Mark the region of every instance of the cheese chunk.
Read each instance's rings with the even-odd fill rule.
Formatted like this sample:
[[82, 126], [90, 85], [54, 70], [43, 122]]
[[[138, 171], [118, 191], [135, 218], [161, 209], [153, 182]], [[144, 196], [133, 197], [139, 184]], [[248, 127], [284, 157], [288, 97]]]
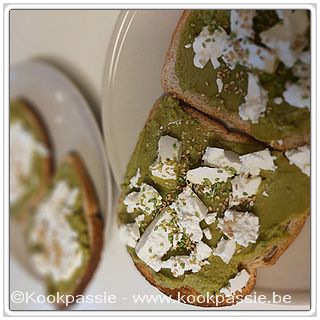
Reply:
[[195, 250], [188, 256], [187, 255], [175, 256], [170, 257], [169, 260], [163, 261], [162, 268], [169, 268], [174, 276], [177, 277], [183, 275], [187, 271], [191, 271], [194, 273], [198, 272], [202, 266], [210, 263], [207, 261], [203, 261], [207, 258], [213, 253], [210, 247], [203, 242], [201, 240], [196, 246]]
[[228, 264], [234, 253], [236, 249], [236, 242], [233, 240], [227, 240], [223, 238], [222, 237], [217, 245], [217, 247], [213, 250], [213, 254], [216, 256], [218, 256], [227, 264]]
[[22, 122], [18, 121], [14, 121], [10, 126], [10, 204], [13, 204], [20, 200], [26, 193], [29, 187], [26, 182], [31, 180], [32, 170], [34, 155], [38, 155], [44, 157], [48, 156], [48, 151], [45, 146], [36, 140], [32, 133], [23, 126]]
[[282, 15], [283, 17], [280, 23], [275, 25], [269, 29], [260, 33], [260, 38], [263, 44], [265, 44], [268, 48], [273, 49], [276, 53], [279, 59], [288, 67], [292, 67], [297, 60], [301, 51], [306, 47], [308, 42], [308, 38], [306, 35], [307, 29], [308, 31], [309, 22], [307, 10], [296, 10]]
[[228, 47], [225, 48], [222, 58], [231, 70], [233, 70], [239, 62], [241, 65], [262, 70], [268, 73], [274, 73], [276, 66], [276, 55], [270, 50], [266, 48], [256, 45], [254, 42], [247, 38], [243, 39], [238, 39], [230, 40]]
[[176, 166], [176, 163], [169, 161], [162, 162], [160, 159], [157, 159], [150, 167], [150, 171], [153, 176], [158, 177], [165, 180], [176, 180], [176, 174], [175, 170]]
[[251, 178], [249, 178], [245, 176], [240, 175], [235, 177], [235, 178], [231, 180], [232, 188], [232, 192], [230, 196], [229, 206], [235, 206], [240, 204], [247, 199], [257, 193], [259, 186], [262, 180], [260, 176], [255, 176]]
[[233, 175], [228, 171], [227, 170], [220, 168], [200, 167], [188, 171], [187, 174], [187, 180], [192, 183], [197, 184], [205, 184], [207, 180], [210, 184], [215, 184], [219, 182], [225, 182]]
[[120, 237], [123, 243], [131, 247], [135, 247], [136, 244], [138, 239], [140, 238], [140, 234], [139, 225], [136, 221], [135, 223], [131, 223], [123, 225], [120, 226]]
[[138, 215], [135, 219], [135, 221], [140, 227], [140, 224], [144, 221], [145, 217], [145, 215], [143, 214]]
[[124, 204], [128, 207], [127, 208], [128, 213], [132, 213], [135, 209], [139, 209], [147, 213], [148, 214], [152, 213], [156, 208], [160, 206], [162, 202], [162, 198], [161, 196], [155, 188], [144, 183], [142, 183], [141, 186], [140, 191], [136, 192], [132, 192], [127, 195], [124, 200]]
[[201, 32], [198, 37], [196, 37], [193, 43], [193, 48], [195, 55], [193, 60], [194, 64], [197, 68], [204, 68], [210, 59], [214, 69], [218, 68], [220, 65], [218, 58], [222, 56], [224, 50], [227, 46], [229, 42], [229, 37], [223, 28], [217, 28], [212, 34], [208, 29], [206, 25]]
[[208, 213], [205, 217], [204, 219], [207, 224], [209, 225], [215, 222], [216, 220], [217, 213], [215, 212], [213, 213]]
[[154, 270], [157, 272], [162, 268], [162, 263], [161, 258], [169, 251], [172, 246], [172, 244], [169, 238], [169, 234], [171, 231], [168, 225], [173, 218], [175, 214], [168, 208], [164, 208], [155, 218], [150, 224], [142, 235], [139, 241], [136, 246], [135, 250], [138, 257]]
[[130, 179], [130, 183], [129, 186], [131, 189], [134, 188], [138, 188], [139, 186], [139, 180], [141, 177], [141, 175], [140, 166], [137, 170], [135, 175]]
[[238, 172], [240, 168], [240, 164], [239, 155], [231, 151], [227, 151], [223, 149], [219, 148], [211, 147], [207, 147], [202, 159], [203, 160], [205, 165], [210, 167], [221, 168], [232, 168]]
[[305, 146], [299, 147], [296, 149], [292, 149], [285, 152], [285, 155], [288, 159], [290, 164], [296, 165], [302, 172], [308, 176], [310, 176], [310, 146], [306, 145]]
[[294, 83], [287, 82], [286, 86], [286, 90], [283, 92], [283, 96], [286, 102], [295, 107], [300, 108], [310, 108], [311, 101], [309, 100], [311, 99], [310, 94], [310, 79], [301, 79]]
[[250, 276], [248, 272], [244, 269], [243, 269], [233, 278], [229, 280], [229, 286], [220, 289], [220, 293], [224, 294], [226, 296], [230, 296], [236, 293], [237, 292], [241, 292], [244, 287], [246, 287], [247, 284], [250, 278]]
[[203, 232], [203, 233], [206, 238], [206, 239], [211, 240], [212, 239], [212, 235], [210, 229], [210, 227], [209, 229], [208, 227], [204, 229]]
[[167, 160], [171, 160], [180, 161], [181, 155], [181, 145], [180, 141], [175, 138], [172, 137], [167, 135], [168, 136], [163, 136], [159, 139], [158, 144], [158, 154], [161, 161], [164, 162]]
[[199, 219], [198, 218], [194, 216], [193, 217], [187, 216], [183, 216], [185, 217], [180, 217], [179, 221], [179, 225], [182, 231], [183, 230], [188, 235], [193, 242], [198, 242], [202, 239], [203, 233], [199, 223]]
[[255, 243], [259, 235], [259, 218], [251, 213], [249, 212], [241, 212], [233, 210], [227, 209], [223, 218], [218, 218], [218, 224], [217, 226], [228, 238], [233, 240], [240, 245], [247, 247], [249, 243]]
[[162, 136], [158, 142], [158, 156], [156, 160], [150, 167], [151, 174], [156, 177], [167, 180], [169, 179], [176, 180], [176, 174], [175, 170], [177, 162], [179, 162], [181, 158], [181, 144], [179, 140], [170, 136]]
[[216, 83], [218, 91], [218, 93], [221, 93], [223, 88], [224, 84], [222, 80], [223, 79], [217, 78], [216, 79]]
[[311, 73], [311, 56], [310, 51], [304, 51], [299, 55], [299, 59], [295, 64], [292, 69], [292, 74], [298, 78], [307, 79], [310, 81]]
[[40, 246], [43, 250], [37, 250], [31, 254], [32, 260], [37, 271], [44, 277], [49, 277], [55, 282], [68, 281], [83, 263], [83, 253], [80, 246], [79, 233], [73, 229], [67, 218], [73, 214], [73, 209], [79, 197], [79, 188], [70, 188], [66, 181], [62, 180], [57, 182], [50, 194], [38, 207], [34, 215], [29, 240], [31, 246]]
[[276, 157], [271, 155], [269, 149], [266, 149], [241, 156], [240, 157], [241, 166], [240, 168], [240, 172], [244, 174], [249, 174], [255, 176], [259, 175], [261, 170], [268, 170], [275, 171], [277, 167], [274, 163], [274, 161]]
[[187, 186], [182, 193], [179, 194], [178, 198], [170, 207], [176, 211], [179, 219], [178, 223], [181, 229], [185, 231], [190, 237], [191, 241], [198, 242], [202, 239], [202, 230], [200, 226], [200, 222], [204, 219], [208, 211], [207, 207], [203, 203], [192, 190], [191, 188]]
[[172, 206], [177, 212], [179, 217], [184, 217], [188, 216], [191, 217], [195, 217], [199, 222], [203, 220], [205, 217], [208, 211], [207, 207], [202, 202], [189, 186], [187, 186], [179, 195], [177, 200]]
[[248, 77], [248, 87], [247, 94], [245, 97], [245, 102], [239, 106], [239, 114], [242, 119], [246, 121], [249, 120], [253, 123], [258, 123], [260, 117], [264, 117], [264, 114], [266, 110], [267, 100], [267, 92], [262, 87], [259, 80], [258, 76], [248, 72], [249, 79]]
[[246, 38], [254, 38], [255, 33], [253, 29], [253, 19], [256, 15], [256, 10], [248, 10], [242, 9], [240, 10], [231, 10], [230, 13], [230, 22], [231, 32], [234, 33], [237, 39]]

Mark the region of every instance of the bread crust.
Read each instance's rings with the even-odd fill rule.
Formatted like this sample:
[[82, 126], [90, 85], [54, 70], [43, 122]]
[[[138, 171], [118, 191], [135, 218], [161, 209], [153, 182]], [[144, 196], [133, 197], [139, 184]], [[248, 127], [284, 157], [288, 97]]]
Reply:
[[[82, 277], [76, 288], [71, 294], [75, 296], [79, 295], [83, 293], [87, 285], [93, 276], [100, 260], [101, 252], [103, 248], [103, 230], [104, 225], [100, 211], [99, 205], [95, 190], [92, 182], [80, 157], [75, 153], [70, 153], [63, 162], [73, 167], [79, 178], [80, 188], [84, 201], [84, 212], [89, 231], [90, 245], [90, 257]], [[57, 305], [60, 310], [68, 307], [62, 303]]]
[[[241, 119], [241, 118], [238, 114], [219, 111], [217, 108], [210, 106], [207, 96], [201, 96], [201, 94], [188, 91], [183, 91], [179, 84], [179, 80], [175, 72], [176, 53], [179, 43], [180, 34], [187, 20], [192, 12], [192, 10], [185, 10], [182, 14], [174, 32], [173, 33], [168, 50], [166, 54], [164, 66], [162, 72], [162, 77], [161, 82], [164, 92], [172, 94], [196, 109], [218, 120], [223, 121], [225, 126], [232, 130], [239, 130], [249, 134], [251, 133], [250, 127], [250, 123]], [[267, 144], [273, 148], [282, 151], [299, 147], [310, 143], [310, 136], [309, 132], [301, 132], [283, 139], [282, 143], [275, 141], [271, 141]]]
[[[155, 280], [149, 267], [143, 261], [135, 262], [135, 266], [148, 282], [159, 289], [163, 293], [180, 302], [194, 305], [202, 307], [221, 307], [233, 305], [245, 298], [245, 296], [251, 293], [256, 283], [256, 273], [258, 268], [270, 266], [274, 264], [295, 239], [302, 229], [309, 215], [309, 211], [306, 211], [298, 217], [292, 218], [287, 224], [286, 229], [289, 235], [282, 241], [276, 244], [277, 245], [272, 244], [266, 247], [263, 254], [254, 257], [248, 261], [243, 261], [241, 267], [246, 269], [250, 276], [248, 283], [241, 291], [237, 291], [233, 296], [233, 299], [226, 297], [222, 300], [219, 296], [219, 301], [212, 301], [208, 300], [201, 302], [200, 299], [201, 294], [191, 287], [184, 287], [171, 289], [158, 285]], [[193, 108], [182, 106], [183, 110], [199, 121], [204, 127], [214, 131], [221, 136], [222, 139], [241, 143], [246, 143], [255, 141], [251, 137], [230, 131], [218, 122], [209, 118]], [[149, 115], [145, 126], [147, 126], [153, 115], [160, 106], [160, 98], [155, 104], [149, 113]], [[119, 198], [119, 204], [123, 202], [125, 195], [123, 192]], [[192, 296], [193, 303], [188, 302], [187, 296]], [[185, 299], [181, 299], [181, 295], [185, 297]]]
[[51, 139], [45, 123], [39, 112], [33, 107], [31, 103], [24, 99], [18, 99], [19, 107], [23, 109], [23, 117], [26, 122], [39, 134], [39, 139], [42, 144], [46, 147], [49, 153], [47, 157], [43, 157], [42, 162], [43, 166], [42, 167], [41, 182], [37, 191], [32, 194], [24, 203], [20, 212], [13, 216], [17, 222], [21, 222], [25, 221], [28, 217], [29, 213], [33, 211], [33, 209], [39, 202], [45, 193], [53, 175], [55, 167], [54, 158], [54, 151]]

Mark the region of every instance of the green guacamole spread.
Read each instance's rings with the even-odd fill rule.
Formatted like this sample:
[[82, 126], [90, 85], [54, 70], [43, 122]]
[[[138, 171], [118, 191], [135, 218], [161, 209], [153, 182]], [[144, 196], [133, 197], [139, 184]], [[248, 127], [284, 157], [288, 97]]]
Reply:
[[[76, 270], [74, 272], [70, 279], [57, 283], [50, 277], [46, 277], [47, 289], [47, 293], [54, 295], [58, 293], [60, 294], [72, 294], [78, 285], [82, 277], [90, 257], [90, 242], [88, 226], [85, 215], [84, 210], [83, 198], [80, 192], [73, 209], [72, 214], [68, 215], [67, 219], [72, 229], [76, 231], [78, 235], [78, 239], [82, 253], [82, 265]], [[52, 184], [47, 194], [49, 195], [57, 182], [62, 180], [66, 181], [71, 189], [76, 188], [80, 188], [80, 183], [79, 178], [73, 167], [65, 163], [60, 166]], [[41, 245], [34, 247], [30, 247], [31, 252], [34, 250], [42, 250]]]
[[[156, 110], [140, 135], [138, 143], [127, 169], [124, 182], [122, 186], [122, 192], [126, 195], [132, 191], [129, 186], [131, 177], [135, 175], [138, 168], [142, 171], [139, 183], [143, 182], [153, 186], [161, 194], [166, 205], [171, 204], [186, 185], [185, 178], [186, 171], [200, 166], [203, 154], [208, 146], [221, 148], [235, 152], [241, 155], [265, 149], [263, 145], [256, 142], [238, 143], [223, 140], [215, 132], [210, 130], [184, 111], [179, 104], [179, 101], [171, 97], [163, 97], [160, 102], [161, 106]], [[235, 276], [241, 268], [241, 262], [248, 259], [253, 259], [261, 254], [267, 246], [277, 243], [288, 236], [286, 228], [288, 222], [291, 218], [301, 216], [309, 209], [310, 201], [310, 179], [295, 166], [290, 164], [281, 152], [272, 151], [272, 155], [277, 157], [275, 163], [277, 167], [276, 171], [263, 171], [259, 174], [263, 180], [259, 187], [253, 207], [247, 210], [247, 204], [237, 207], [239, 211], [250, 211], [259, 217], [260, 223], [259, 237], [257, 242], [246, 247], [237, 246], [238, 251], [233, 256], [228, 264], [224, 263], [220, 257], [212, 255], [208, 258], [210, 265], [205, 265], [196, 273], [187, 272], [182, 276], [174, 277], [169, 269], [161, 269], [158, 273], [149, 268], [156, 282], [160, 286], [171, 288], [179, 288], [185, 286], [191, 286], [204, 295], [208, 292], [212, 294], [217, 293], [220, 289], [228, 284], [229, 279]], [[182, 156], [176, 170], [178, 179], [174, 182], [155, 181], [151, 175], [149, 167], [157, 157], [157, 144], [160, 136], [169, 135], [179, 140], [182, 146]], [[201, 190], [193, 189], [211, 212], [217, 212], [220, 217], [226, 208], [223, 203], [231, 191], [231, 183], [227, 182], [219, 187], [215, 194], [219, 197], [207, 197]], [[124, 224], [134, 222], [136, 217], [144, 212], [138, 209], [132, 213], [128, 213], [124, 204], [120, 203], [118, 209], [119, 224]], [[208, 241], [205, 237], [201, 240], [214, 248], [223, 234], [216, 228], [216, 224], [210, 224], [212, 239]], [[140, 226], [140, 231], [143, 232], [152, 219], [162, 210], [160, 208], [148, 216], [147, 214], [144, 221]], [[164, 258], [168, 258], [172, 255], [189, 253], [183, 248], [180, 252], [169, 251]], [[141, 262], [135, 253], [134, 248], [127, 248], [134, 261]], [[202, 220], [201, 229], [207, 227], [206, 222]], [[262, 195], [265, 190], [270, 197]]]
[[[24, 180], [24, 183], [26, 187], [26, 191], [24, 195], [18, 200], [14, 204], [10, 204], [10, 214], [14, 217], [18, 217], [24, 213], [24, 209], [26, 205], [30, 199], [38, 190], [42, 180], [44, 168], [43, 156], [37, 153], [34, 153], [32, 163], [32, 168], [30, 177]], [[43, 142], [42, 132], [31, 124], [26, 115], [26, 107], [23, 102], [17, 101], [12, 101], [10, 104], [10, 125], [15, 122], [19, 122], [32, 134], [36, 141]]]
[[[259, 122], [254, 124], [249, 121], [250, 127], [250, 133], [258, 140], [269, 143], [283, 139], [302, 132], [310, 132], [310, 113], [308, 108], [298, 108], [290, 105], [284, 100], [278, 105], [274, 103], [274, 99], [281, 96], [285, 89], [285, 83], [289, 80], [293, 81], [297, 80], [292, 73], [292, 68], [287, 68], [283, 63], [279, 62], [275, 71], [272, 75], [256, 69], [250, 69], [239, 64], [233, 70], [229, 69], [221, 58], [218, 59], [221, 65], [215, 70], [210, 60], [203, 69], [195, 67], [193, 62], [194, 54], [192, 47], [185, 47], [193, 43], [195, 38], [199, 35], [204, 26], [208, 26], [209, 30], [214, 30], [220, 26], [230, 35], [230, 10], [194, 10], [187, 20], [181, 31], [177, 51], [175, 70], [180, 86], [183, 91], [187, 91], [199, 94], [204, 94], [208, 98], [209, 104], [212, 108], [217, 108], [224, 112], [239, 114], [238, 108], [244, 101], [248, 84], [248, 72], [258, 75], [261, 84], [268, 93], [267, 111], [264, 117], [259, 118]], [[274, 10], [257, 10], [257, 14], [253, 21], [253, 28], [256, 33], [254, 41], [256, 44], [260, 45], [259, 33], [268, 29], [280, 21]], [[224, 84], [228, 85], [219, 94], [216, 82], [218, 72]]]

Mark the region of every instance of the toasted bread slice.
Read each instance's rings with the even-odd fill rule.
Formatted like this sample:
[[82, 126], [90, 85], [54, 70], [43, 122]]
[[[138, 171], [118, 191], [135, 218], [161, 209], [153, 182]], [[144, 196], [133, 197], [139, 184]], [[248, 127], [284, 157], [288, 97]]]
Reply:
[[[12, 124], [19, 122], [27, 132], [31, 134], [38, 144], [39, 143], [46, 150], [46, 154], [42, 155], [33, 153], [32, 168], [29, 176], [23, 176], [23, 182], [28, 190], [15, 201], [13, 203], [10, 196], [10, 214], [17, 220], [23, 220], [38, 202], [43, 195], [52, 177], [54, 169], [54, 150], [49, 135], [49, 133], [43, 120], [40, 115], [30, 103], [24, 100], [19, 100], [10, 103], [10, 129]], [[27, 155], [21, 153], [21, 150], [16, 150], [14, 146], [10, 143], [10, 165], [14, 166], [13, 159], [18, 158], [23, 159]], [[10, 183], [10, 193], [13, 192]], [[10, 142], [14, 143], [11, 136]], [[14, 177], [10, 176], [12, 180]]]
[[[59, 167], [49, 190], [43, 201], [37, 208], [32, 218], [28, 235], [30, 251], [30, 255], [35, 259], [35, 266], [37, 270], [44, 278], [46, 282], [48, 294], [56, 295], [63, 294], [76, 296], [82, 294], [93, 275], [98, 265], [103, 244], [103, 221], [99, 210], [99, 204], [93, 184], [79, 155], [72, 153], [67, 156]], [[48, 206], [48, 201], [52, 201], [54, 192], [57, 192], [57, 186], [62, 183], [64, 184], [65, 191], [60, 191], [60, 198], [68, 195], [72, 197], [72, 192], [76, 192], [77, 196], [75, 196], [74, 201], [68, 208], [69, 211], [63, 218], [66, 224], [59, 225], [55, 225], [59, 219], [50, 224], [48, 229], [44, 229], [47, 235], [57, 230], [53, 230], [52, 226], [61, 229], [65, 226], [66, 230], [60, 235], [70, 240], [73, 243], [63, 243], [63, 238], [59, 244], [59, 238], [41, 238], [41, 228], [45, 228], [46, 221], [49, 221], [59, 215], [66, 207], [51, 212], [51, 217], [47, 215], [50, 213], [44, 206]], [[77, 260], [78, 264], [71, 270], [58, 269], [59, 272], [56, 279], [54, 279], [54, 272], [57, 272], [52, 262], [53, 259], [61, 260], [68, 258], [69, 255], [73, 256], [73, 261]], [[63, 308], [77, 301], [59, 301], [57, 308]], [[76, 252], [81, 252], [80, 259], [74, 250], [68, 251], [70, 245], [77, 246]], [[51, 247], [45, 241], [53, 242], [57, 241], [57, 248]], [[65, 278], [63, 276], [69, 272], [69, 277]], [[70, 238], [67, 237], [68, 232], [71, 233]], [[69, 264], [73, 263], [69, 258]], [[68, 201], [66, 197], [63, 201]], [[40, 264], [36, 262], [40, 260]], [[41, 265], [44, 260], [46, 262]]]
[[[253, 123], [249, 120], [244, 120], [240, 117], [238, 108], [244, 101], [245, 94], [241, 94], [247, 91], [247, 74], [253, 70], [238, 65], [234, 70], [229, 70], [224, 64], [215, 70], [209, 61], [203, 69], [196, 68], [193, 63], [193, 52], [192, 43], [202, 30], [199, 26], [199, 19], [194, 17], [201, 14], [201, 10], [185, 10], [182, 15], [173, 34], [166, 56], [162, 74], [162, 86], [164, 91], [173, 95], [200, 111], [222, 122], [231, 130], [244, 132], [278, 150], [285, 150], [294, 148], [310, 143], [310, 113], [306, 108], [302, 109], [294, 107], [285, 102], [282, 96], [287, 80], [291, 81], [291, 69], [285, 68], [283, 64], [279, 64], [273, 75], [261, 72], [257, 74], [266, 78], [265, 83], [268, 92], [273, 92], [268, 101], [266, 114], [260, 118], [258, 123]], [[271, 27], [277, 19], [274, 12], [268, 10], [269, 17], [263, 25]], [[215, 10], [220, 12], [220, 21], [216, 21], [228, 30], [229, 21], [223, 15], [224, 10]], [[221, 72], [224, 85], [220, 94], [216, 84], [217, 72]], [[179, 79], [179, 74], [185, 74], [183, 80]], [[280, 102], [279, 106], [276, 102], [276, 96]], [[290, 112], [292, 117], [287, 116]], [[259, 14], [264, 11], [260, 9]]]
[[[273, 172], [263, 173], [263, 181], [254, 200], [254, 206], [250, 209], [259, 219], [260, 227], [257, 241], [247, 247], [237, 247], [238, 252], [233, 255], [229, 263], [225, 263], [217, 256], [211, 255], [208, 259], [210, 265], [203, 265], [199, 271], [194, 273], [189, 271], [176, 277], [165, 267], [156, 271], [137, 256], [136, 245], [128, 244], [128, 251], [132, 258], [136, 267], [147, 280], [165, 294], [184, 303], [205, 307], [220, 307], [235, 304], [251, 292], [255, 285], [257, 268], [272, 265], [289, 246], [302, 229], [309, 213], [310, 199], [309, 178], [296, 167], [291, 165], [281, 152], [273, 150], [272, 154], [277, 157], [276, 164], [278, 168]], [[139, 228], [142, 235], [150, 223], [163, 212], [164, 208], [176, 201], [178, 195], [187, 183], [178, 179], [176, 184], [168, 184], [163, 180], [154, 180], [149, 170], [150, 166], [157, 157], [157, 143], [159, 136], [168, 135], [179, 139], [183, 148], [181, 158], [189, 170], [201, 165], [201, 158], [206, 147], [217, 147], [243, 154], [265, 149], [264, 145], [245, 135], [229, 131], [222, 125], [190, 107], [184, 105], [172, 97], [167, 96], [160, 99], [156, 102], [151, 111], [128, 166], [117, 210], [120, 227], [139, 221]], [[148, 184], [157, 190], [162, 197], [163, 203], [150, 214], [141, 209], [129, 210], [124, 201], [130, 193], [139, 189], [142, 183]], [[243, 288], [234, 292], [232, 296], [225, 296], [218, 291], [227, 285], [229, 280], [236, 276], [244, 268], [248, 274], [248, 280]], [[201, 239], [213, 249], [217, 244], [220, 234], [215, 224], [211, 225], [201, 225], [202, 230], [209, 226], [212, 236], [212, 240], [205, 240], [205, 236]], [[201, 191], [197, 191], [193, 185], [196, 194], [203, 201], [207, 207], [211, 200], [206, 200]], [[132, 187], [132, 178], [139, 168], [140, 175]], [[215, 211], [222, 202], [219, 200], [215, 207], [211, 208], [209, 212]], [[299, 187], [291, 189], [293, 178]], [[211, 299], [202, 299], [208, 292]], [[263, 188], [268, 189], [268, 196], [264, 195]], [[225, 209], [221, 209], [219, 216], [223, 217]], [[188, 153], [190, 145], [193, 151]], [[303, 199], [299, 197], [305, 192]], [[144, 219], [139, 219], [143, 213]], [[279, 211], [273, 212], [279, 207]], [[298, 197], [302, 202], [297, 201]], [[290, 203], [289, 207], [285, 206]]]

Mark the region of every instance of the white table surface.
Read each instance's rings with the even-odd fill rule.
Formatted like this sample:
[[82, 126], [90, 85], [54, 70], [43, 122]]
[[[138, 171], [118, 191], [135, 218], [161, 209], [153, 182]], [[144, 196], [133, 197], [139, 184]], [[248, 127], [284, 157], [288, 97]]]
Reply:
[[12, 10], [10, 13], [10, 65], [15, 64], [30, 58], [41, 58], [52, 63], [64, 71], [79, 87], [84, 94], [97, 116], [99, 116], [100, 110], [100, 99], [102, 88], [102, 83], [106, 54], [109, 42], [111, 38], [114, 27], [120, 11], [112, 10]]
[[[116, 21], [120, 11], [102, 10], [71, 10], [65, 11], [57, 10], [53, 11], [41, 10], [16, 10], [10, 12], [10, 65], [15, 64], [31, 58], [41, 58], [54, 64], [67, 74], [81, 90], [92, 108], [98, 121], [100, 122], [100, 100], [102, 89], [105, 59], [108, 46]], [[84, 305], [73, 307], [73, 309], [120, 310], [140, 309], [149, 310], [192, 310], [199, 309], [186, 305], [171, 303], [134, 304], [132, 300], [132, 294], [147, 294], [160, 295], [159, 291], [144, 281], [138, 272], [133, 266], [127, 254], [116, 233], [114, 220], [107, 230], [105, 248], [102, 260], [96, 273], [86, 292], [92, 294], [115, 294], [119, 298], [115, 304]], [[12, 259], [11, 263], [10, 278], [11, 291], [20, 290], [34, 286], [35, 291], [44, 292], [40, 282], [35, 286], [33, 279]], [[17, 310], [29, 310], [35, 308], [45, 310], [49, 308], [47, 304], [38, 305], [21, 303], [10, 306]], [[275, 306], [265, 305], [263, 309], [271, 309]], [[240, 305], [236, 308], [245, 309], [249, 307]], [[259, 309], [258, 304], [248, 308]], [[287, 309], [283, 305], [276, 309]]]

